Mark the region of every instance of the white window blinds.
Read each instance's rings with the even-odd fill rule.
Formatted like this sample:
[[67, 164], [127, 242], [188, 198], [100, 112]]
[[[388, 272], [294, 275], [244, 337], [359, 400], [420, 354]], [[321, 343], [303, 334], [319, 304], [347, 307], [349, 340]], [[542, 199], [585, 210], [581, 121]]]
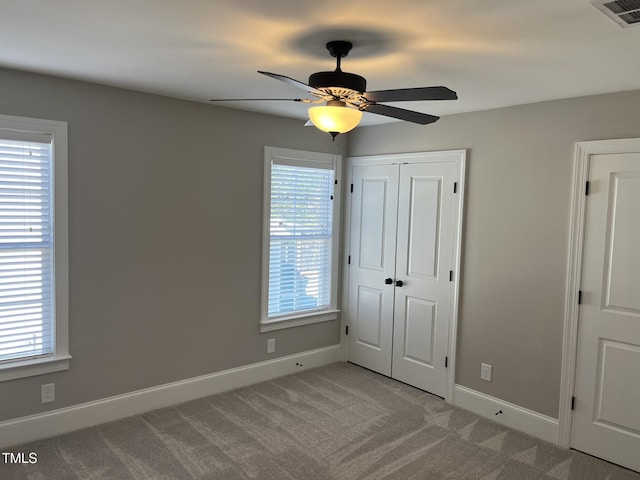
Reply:
[[302, 166], [293, 162], [278, 163], [274, 161], [271, 166], [270, 229], [268, 292], [268, 317], [272, 318], [310, 311], [327, 309], [331, 302], [333, 202], [334, 170], [331, 164], [321, 163]]
[[53, 297], [53, 264], [52, 193], [52, 148], [50, 135], [31, 134], [0, 130], [0, 363], [52, 355], [54, 318]]

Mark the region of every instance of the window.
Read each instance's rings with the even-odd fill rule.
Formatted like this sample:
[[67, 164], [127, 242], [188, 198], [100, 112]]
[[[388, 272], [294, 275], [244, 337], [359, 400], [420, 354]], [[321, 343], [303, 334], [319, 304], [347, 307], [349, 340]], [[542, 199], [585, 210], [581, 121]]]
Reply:
[[265, 147], [265, 203], [263, 225], [263, 283], [261, 332], [336, 319], [338, 222], [340, 204], [336, 179], [339, 174], [340, 157], [335, 155]]
[[67, 124], [61, 122], [0, 115], [0, 380], [7, 380], [68, 369], [68, 278], [67, 255]]

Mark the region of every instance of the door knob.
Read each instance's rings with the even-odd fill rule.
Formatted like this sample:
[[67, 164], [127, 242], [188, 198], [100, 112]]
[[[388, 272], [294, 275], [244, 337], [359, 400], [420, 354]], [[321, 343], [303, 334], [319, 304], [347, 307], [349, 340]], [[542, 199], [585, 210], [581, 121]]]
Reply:
[[384, 281], [385, 284], [387, 285], [391, 285], [393, 282], [392, 278], [386, 278]]
[[404, 284], [402, 280], [398, 280], [395, 282], [395, 286], [398, 287], [402, 287]]

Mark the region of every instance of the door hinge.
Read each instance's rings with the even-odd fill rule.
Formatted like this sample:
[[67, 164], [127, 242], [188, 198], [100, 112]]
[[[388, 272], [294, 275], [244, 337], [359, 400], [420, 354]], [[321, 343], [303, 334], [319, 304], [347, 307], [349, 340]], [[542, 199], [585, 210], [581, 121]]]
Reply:
[[448, 368], [448, 356], [445, 356], [445, 368]]
[[582, 293], [581, 289], [578, 293], [578, 304], [580, 305], [582, 302]]
[[450, 270], [449, 279], [450, 282], [454, 281], [453, 280], [453, 270]]
[[590, 182], [588, 181], [586, 181], [585, 190], [585, 195], [589, 195], [590, 189]]
[[353, 193], [354, 189], [354, 185], [352, 182], [350, 185], [350, 193]]
[[336, 185], [338, 184], [338, 180], [336, 178], [334, 181], [335, 186]]
[[346, 325], [345, 330], [345, 335], [348, 335], [349, 333], [349, 327], [350, 326]]
[[348, 259], [348, 263], [350, 266], [351, 262], [351, 257], [349, 254]]
[[457, 182], [454, 182], [453, 191], [454, 194], [458, 193], [457, 192]]
[[572, 411], [575, 410], [575, 396], [572, 396], [571, 399], [571, 409]]
[[334, 198], [334, 197], [332, 194], [330, 197], [330, 200], [333, 200]]

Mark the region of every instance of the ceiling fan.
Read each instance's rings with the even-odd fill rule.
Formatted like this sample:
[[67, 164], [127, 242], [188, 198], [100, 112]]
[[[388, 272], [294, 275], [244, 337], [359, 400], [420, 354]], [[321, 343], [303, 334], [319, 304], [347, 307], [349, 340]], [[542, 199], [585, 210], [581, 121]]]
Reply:
[[309, 111], [310, 121], [319, 129], [331, 134], [334, 139], [340, 133], [345, 133], [356, 127], [362, 116], [363, 111], [424, 125], [437, 121], [440, 117], [382, 104], [379, 102], [387, 102], [433, 100], [454, 100], [458, 98], [456, 92], [442, 86], [395, 89], [366, 92], [366, 78], [359, 75], [341, 71], [341, 60], [348, 55], [353, 46], [349, 41], [330, 41], [325, 45], [330, 54], [338, 60], [335, 71], [316, 72], [311, 75], [307, 84], [283, 75], [262, 71], [257, 72], [304, 90], [316, 99], [299, 98], [289, 99], [212, 99], [211, 102], [224, 101], [291, 101], [314, 104], [327, 102], [325, 106], [310, 107]]

